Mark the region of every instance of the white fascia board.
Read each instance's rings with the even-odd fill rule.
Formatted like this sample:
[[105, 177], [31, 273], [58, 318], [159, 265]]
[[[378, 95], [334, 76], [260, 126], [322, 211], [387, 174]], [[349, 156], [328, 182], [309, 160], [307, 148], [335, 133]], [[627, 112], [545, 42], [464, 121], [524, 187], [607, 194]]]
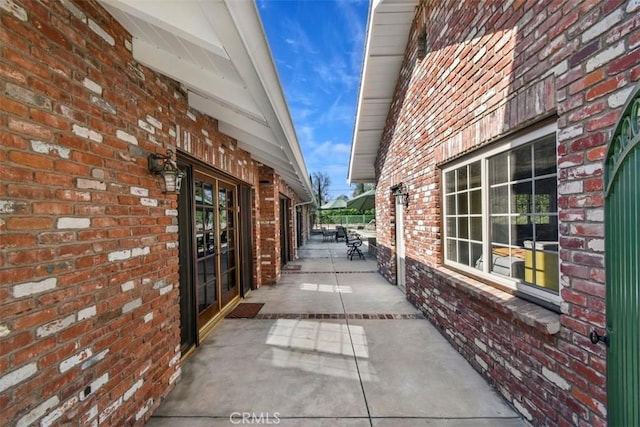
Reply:
[[219, 121], [218, 129], [221, 132], [232, 137], [238, 141], [238, 146], [248, 152], [257, 160], [275, 169], [279, 174], [284, 173], [288, 173], [288, 178], [299, 182], [301, 186], [304, 183], [300, 179], [300, 172], [295, 163], [290, 160], [289, 156], [283, 147], [271, 143], [223, 121]]
[[293, 163], [288, 160], [283, 150], [263, 146], [259, 141], [253, 140], [238, 140], [238, 147], [250, 153], [252, 157], [272, 168], [280, 175], [284, 178], [286, 177], [295, 181], [301, 181], [294, 168]]
[[286, 141], [285, 150], [289, 151], [293, 161], [305, 168], [304, 176], [308, 176], [303, 156], [298, 141], [297, 136], [275, 64], [273, 62], [272, 55], [260, 19], [253, 2], [240, 2], [233, 0], [227, 0], [232, 17], [237, 9], [248, 8], [239, 14], [253, 13], [257, 22], [255, 26], [244, 26], [239, 29], [242, 37], [248, 47], [248, 52], [251, 60], [255, 65], [255, 70], [263, 88], [270, 108], [274, 115], [274, 120], [269, 120], [269, 115], [265, 115], [275, 131], [277, 138], [280, 131], [281, 138]]
[[253, 158], [271, 167], [291, 185], [295, 182], [299, 182], [304, 191], [296, 191], [301, 198], [306, 200], [312, 193], [306, 189], [304, 181], [300, 179], [301, 172], [295, 163], [290, 160], [289, 155], [281, 144], [275, 140], [270, 128], [209, 99], [204, 98], [196, 93], [188, 92], [189, 106], [217, 120], [219, 131], [237, 140], [238, 147], [250, 153]]
[[283, 149], [279, 152], [271, 148], [262, 146], [257, 140], [238, 140], [238, 147], [243, 150], [249, 152], [254, 160], [272, 168], [276, 174], [284, 180], [296, 193], [302, 201], [313, 200], [313, 193], [308, 189], [306, 184], [297, 171], [293, 162], [288, 161]]
[[359, 161], [360, 164], [350, 171], [351, 172], [349, 184], [364, 183], [372, 183], [376, 182], [375, 171], [375, 166], [364, 165], [364, 160]]
[[353, 127], [352, 143], [349, 164], [347, 182], [350, 184], [355, 183], [358, 178], [354, 174], [354, 169], [357, 153], [357, 148], [359, 145], [358, 133], [360, 121], [363, 111], [363, 102], [365, 95], [364, 91], [365, 81], [367, 77], [367, 72], [369, 60], [369, 54], [373, 37], [372, 27], [372, 23], [375, 9], [377, 8], [382, 0], [373, 0], [370, 4], [368, 16], [367, 35], [364, 53], [363, 63], [358, 98], [354, 128]]
[[[370, 5], [367, 27], [367, 34], [354, 128], [352, 138], [352, 143], [347, 182], [351, 183], [362, 182], [373, 182], [375, 178], [375, 165], [361, 165], [357, 167], [355, 163], [361, 163], [361, 144], [371, 145], [369, 141], [361, 142], [361, 123], [368, 114], [367, 101], [375, 101], [379, 104], [386, 102], [382, 99], [394, 94], [379, 93], [381, 88], [370, 85], [369, 81], [373, 79], [372, 74], [386, 74], [390, 78], [386, 81], [394, 81], [393, 87], [388, 86], [393, 92], [399, 74], [406, 47], [406, 38], [410, 29], [418, 0], [397, 1], [373, 0]], [[401, 28], [407, 33], [404, 44], [398, 45], [396, 52], [388, 52], [383, 55], [373, 55], [377, 48], [376, 43], [386, 43], [385, 37], [378, 37], [377, 31], [381, 28], [380, 24], [389, 19], [391, 23]], [[386, 121], [386, 115], [379, 126], [383, 128]], [[380, 115], [380, 105], [378, 105], [376, 115]], [[380, 140], [375, 142], [376, 151], [379, 146]], [[369, 121], [366, 126], [372, 127]], [[401, 22], [395, 22], [399, 17]], [[392, 102], [389, 97], [389, 107]], [[411, 18], [405, 22], [405, 18]], [[363, 169], [370, 172], [365, 173]]]
[[205, 95], [218, 99], [226, 104], [232, 105], [239, 110], [247, 114], [259, 118], [263, 116], [244, 87], [230, 82], [184, 59], [180, 58], [145, 41], [138, 38], [133, 38], [132, 46], [134, 58], [139, 62], [175, 80], [179, 81]]
[[252, 141], [256, 144], [261, 146], [269, 150], [283, 151], [283, 147], [279, 144], [263, 139], [256, 135], [249, 132], [242, 128], [233, 125], [225, 121], [218, 119], [218, 129], [220, 132], [230, 136], [239, 141]]
[[218, 7], [219, 3], [214, 7], [203, 8], [203, 13], [207, 16], [214, 27], [221, 29], [220, 34], [224, 45], [231, 59], [246, 85], [250, 93], [255, 94], [255, 99], [276, 139], [282, 142], [283, 147], [301, 175], [308, 192], [313, 194], [306, 167], [278, 76], [255, 3], [251, 1], [223, 0], [225, 7]]
[[188, 102], [190, 107], [194, 108], [203, 113], [222, 122], [226, 122], [237, 128], [242, 129], [246, 132], [279, 147], [280, 145], [274, 137], [272, 130], [263, 122], [255, 120], [255, 119], [232, 109], [228, 106], [202, 96], [190, 91], [188, 93]]
[[283, 158], [277, 156], [277, 154], [263, 150], [253, 143], [250, 143], [246, 141], [238, 141], [238, 147], [241, 149], [250, 153], [253, 159], [263, 164], [272, 168], [279, 176], [288, 181], [300, 182], [300, 180], [293, 169], [290, 163]]
[[113, 8], [147, 22], [205, 49], [217, 55], [228, 59], [228, 56], [215, 30], [200, 13], [196, 3], [187, 1], [151, 1], [129, 0], [98, 0], [109, 10]]
[[264, 154], [261, 158], [269, 158], [268, 162], [257, 159], [275, 169], [282, 170], [290, 170], [297, 178], [295, 166], [288, 156], [283, 147], [271, 143], [223, 121], [219, 121], [218, 129], [221, 132], [232, 137], [238, 141], [240, 147], [252, 154], [252, 156]]

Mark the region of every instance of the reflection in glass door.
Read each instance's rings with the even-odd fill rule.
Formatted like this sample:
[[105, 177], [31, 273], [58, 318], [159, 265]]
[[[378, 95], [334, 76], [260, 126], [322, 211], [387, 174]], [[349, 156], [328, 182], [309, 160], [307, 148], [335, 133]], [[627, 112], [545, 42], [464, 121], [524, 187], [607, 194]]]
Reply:
[[[182, 302], [189, 305], [184, 312], [191, 310], [192, 316], [197, 319], [197, 335], [201, 338], [212, 325], [212, 321], [235, 299], [240, 295], [239, 289], [240, 285], [238, 274], [238, 230], [237, 226], [238, 204], [237, 186], [204, 172], [193, 171], [193, 181], [189, 180], [190, 188], [188, 205], [192, 207], [192, 212], [185, 208], [181, 214], [186, 225], [192, 221], [190, 240], [182, 238], [181, 242], [186, 244], [180, 248], [186, 254], [180, 259], [185, 265], [180, 267], [184, 275], [184, 289], [188, 288], [192, 297]], [[193, 271], [192, 275], [186, 273]]]
[[198, 317], [198, 327], [201, 327], [219, 311], [218, 290], [218, 269], [216, 257], [217, 252], [216, 243], [216, 209], [214, 196], [215, 182], [207, 182], [196, 178], [195, 185], [195, 222], [196, 244], [196, 268], [197, 274], [196, 289]]
[[236, 267], [236, 205], [235, 196], [236, 198], [235, 186], [219, 181], [218, 194], [219, 223], [220, 239], [220, 272], [221, 286], [222, 304], [225, 305], [238, 294]]

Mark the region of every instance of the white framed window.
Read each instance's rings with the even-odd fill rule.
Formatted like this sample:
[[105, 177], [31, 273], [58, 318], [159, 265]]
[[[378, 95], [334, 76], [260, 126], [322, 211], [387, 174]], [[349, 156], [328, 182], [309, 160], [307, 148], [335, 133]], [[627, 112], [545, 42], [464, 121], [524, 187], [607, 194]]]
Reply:
[[557, 306], [560, 302], [560, 291], [558, 249], [558, 221], [556, 125], [550, 124], [472, 154], [446, 166], [442, 171], [443, 195], [444, 264], [490, 280], [524, 295]]

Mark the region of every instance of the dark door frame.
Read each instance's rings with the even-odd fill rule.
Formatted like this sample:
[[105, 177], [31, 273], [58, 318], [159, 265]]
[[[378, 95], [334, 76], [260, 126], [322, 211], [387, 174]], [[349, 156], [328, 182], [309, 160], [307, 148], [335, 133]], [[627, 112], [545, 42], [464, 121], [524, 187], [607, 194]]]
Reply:
[[281, 255], [281, 266], [284, 266], [287, 262], [291, 260], [290, 251], [290, 232], [289, 223], [290, 215], [289, 211], [291, 203], [290, 199], [283, 195], [280, 195], [280, 235], [281, 243], [280, 241]]
[[296, 222], [296, 234], [297, 232], [296, 245], [298, 247], [302, 247], [304, 239], [303, 220], [303, 210], [302, 206], [297, 206], [295, 210]]
[[240, 248], [240, 288], [242, 296], [245, 297], [251, 290], [255, 289], [254, 275], [253, 234], [253, 190], [247, 185], [240, 185], [238, 190], [239, 204], [240, 236], [242, 236], [239, 242]]
[[[244, 279], [249, 278], [249, 287], [253, 287], [253, 264], [252, 247], [253, 235], [251, 209], [251, 200], [252, 188], [198, 160], [194, 159], [184, 153], [178, 153], [178, 165], [185, 173], [183, 180], [182, 189], [178, 197], [178, 222], [180, 305], [181, 339], [181, 353], [184, 355], [199, 345], [202, 338], [210, 330], [212, 326], [230, 304], [221, 307], [206, 324], [198, 326], [197, 287], [197, 280], [195, 268], [197, 259], [197, 251], [195, 235], [196, 216], [195, 207], [195, 174], [199, 173], [208, 177], [214, 182], [214, 196], [216, 200], [216, 207], [218, 196], [217, 192], [220, 182], [233, 187], [235, 204], [233, 211], [233, 219], [236, 247], [234, 251], [235, 265], [234, 274], [237, 292], [231, 303], [245, 293]], [[244, 187], [249, 193], [248, 215], [248, 228], [243, 223], [240, 207], [242, 202], [240, 190]], [[243, 271], [247, 268], [244, 264], [248, 264], [250, 271], [248, 275]], [[247, 237], [243, 233], [247, 230], [251, 233]], [[220, 295], [218, 295], [218, 307], [220, 307]], [[219, 283], [216, 288], [221, 291]], [[218, 220], [216, 214], [216, 230]], [[245, 257], [248, 250], [249, 256]], [[216, 261], [218, 268], [220, 263]]]
[[178, 229], [179, 253], [179, 268], [181, 339], [181, 354], [185, 354], [192, 348], [199, 345], [197, 322], [197, 313], [195, 307], [195, 289], [192, 285], [194, 278], [192, 255], [195, 251], [195, 244], [192, 231], [194, 226], [193, 197], [193, 173], [191, 164], [178, 162], [178, 166], [185, 172], [181, 192], [178, 197]]

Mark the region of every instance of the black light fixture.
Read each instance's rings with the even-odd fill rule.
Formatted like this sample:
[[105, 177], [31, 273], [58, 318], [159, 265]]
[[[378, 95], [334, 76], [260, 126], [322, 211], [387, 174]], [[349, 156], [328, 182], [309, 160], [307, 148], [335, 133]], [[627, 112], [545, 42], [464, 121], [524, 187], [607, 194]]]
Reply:
[[427, 32], [425, 27], [420, 33], [418, 37], [417, 44], [417, 56], [418, 60], [422, 60], [426, 57], [428, 49], [427, 36]]
[[185, 173], [179, 169], [176, 162], [173, 158], [174, 152], [169, 148], [166, 155], [151, 153], [148, 156], [148, 169], [153, 174], [158, 174], [163, 176], [165, 183], [165, 193], [179, 193], [181, 188], [182, 180]]
[[408, 209], [409, 205], [409, 194], [407, 189], [405, 185], [403, 183], [392, 188], [393, 194], [396, 198], [396, 202], [400, 202], [404, 205], [405, 209]]

